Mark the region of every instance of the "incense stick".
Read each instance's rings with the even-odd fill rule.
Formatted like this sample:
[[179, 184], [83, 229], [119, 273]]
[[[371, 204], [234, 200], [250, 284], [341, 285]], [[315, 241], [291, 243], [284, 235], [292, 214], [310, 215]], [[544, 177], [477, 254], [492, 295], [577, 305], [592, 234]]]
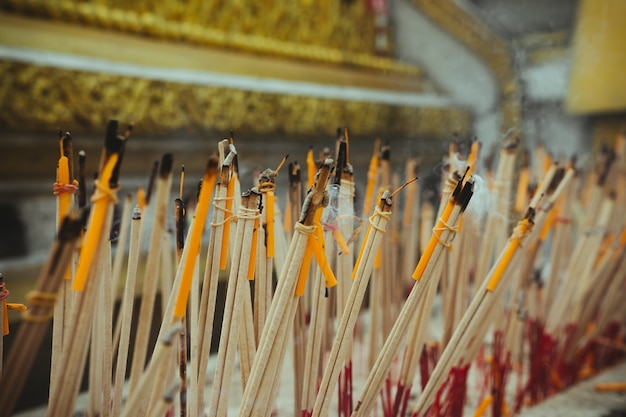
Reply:
[[[300, 220], [290, 246], [290, 253], [287, 258], [291, 260], [289, 267], [285, 268], [281, 277], [268, 315], [267, 324], [264, 328], [247, 385], [245, 389], [239, 413], [240, 417], [248, 416], [255, 410], [267, 410], [272, 401], [272, 384], [276, 384], [278, 373], [281, 367], [286, 346], [287, 334], [295, 315], [295, 307], [304, 287], [301, 281], [299, 286], [296, 281], [301, 269], [308, 268], [303, 262], [307, 242], [310, 234], [314, 232], [313, 222], [316, 212], [325, 203], [325, 196], [324, 191], [330, 175], [330, 167], [333, 160], [326, 160], [316, 175], [315, 185], [304, 203]], [[280, 346], [279, 351], [273, 346]]]
[[111, 416], [115, 417], [120, 415], [122, 400], [122, 396], [125, 378], [129, 348], [131, 324], [134, 301], [135, 286], [140, 253], [140, 235], [141, 213], [140, 207], [134, 207], [130, 230], [130, 236], [127, 272], [121, 303], [119, 315], [121, 319], [119, 342], [117, 345], [117, 360], [114, 381], [114, 390]]
[[370, 224], [357, 261], [353, 271], [353, 282], [341, 318], [322, 379], [313, 410], [312, 416], [326, 415], [330, 406], [331, 396], [338, 377], [348, 355], [349, 342], [351, 338], [362, 303], [370, 276], [374, 267], [374, 261], [389, 219], [392, 202], [391, 194], [388, 190], [383, 195], [370, 220]]
[[[222, 417], [226, 415], [232, 375], [237, 345], [237, 340], [239, 340], [242, 323], [244, 304], [244, 286], [248, 286], [248, 264], [250, 260], [250, 253], [255, 219], [258, 213], [260, 194], [256, 189], [242, 196], [242, 205], [239, 210], [234, 252], [233, 253], [222, 326], [222, 333], [218, 350], [217, 365], [214, 378], [209, 416]], [[242, 361], [249, 358], [249, 352], [241, 344], [240, 353]], [[249, 349], [255, 346], [244, 346]]]
[[[457, 186], [433, 233], [429, 245], [432, 249], [432, 254], [428, 248], [420, 260], [413, 275], [417, 281], [414, 285], [388, 337], [385, 342], [367, 379], [354, 411], [353, 416], [363, 416], [368, 414], [383, 384], [390, 365], [399, 350], [401, 342], [406, 335], [406, 331], [416, 310], [417, 304], [423, 296], [432, 274], [438, 268], [438, 264], [444, 260], [441, 256], [444, 249], [448, 248], [451, 241], [455, 234], [456, 227], [472, 195], [473, 184], [469, 182], [463, 186], [462, 177], [458, 182]], [[414, 325], [424, 326], [423, 322]]]
[[158, 280], [158, 260], [161, 255], [162, 236], [165, 226], [166, 215], [172, 179], [172, 173], [173, 155], [168, 153], [162, 157], [156, 188], [156, 193], [154, 209], [154, 216], [151, 233], [149, 250], [146, 260], [146, 267], [143, 280], [143, 287], [132, 360], [131, 371], [129, 385], [131, 392], [135, 388], [145, 365], [148, 348], [149, 334], [153, 318], [154, 306]]
[[85, 215], [78, 220], [71, 215], [64, 219], [61, 225], [47, 261], [42, 268], [33, 291], [28, 295], [29, 301], [29, 309], [22, 314], [23, 322], [13, 342], [13, 346], [7, 357], [3, 371], [0, 377], [0, 417], [10, 417], [34, 362], [34, 358], [38, 350], [53, 312], [53, 306], [63, 281], [66, 270], [71, 261], [75, 245], [79, 237], [86, 219]]

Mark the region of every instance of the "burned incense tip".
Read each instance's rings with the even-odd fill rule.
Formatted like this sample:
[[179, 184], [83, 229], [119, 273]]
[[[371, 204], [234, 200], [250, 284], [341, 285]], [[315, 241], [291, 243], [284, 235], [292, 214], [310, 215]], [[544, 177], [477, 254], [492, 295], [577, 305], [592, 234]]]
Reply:
[[173, 155], [170, 153], [165, 153], [162, 158], [159, 172], [159, 176], [161, 179], [165, 179], [169, 176], [172, 171], [173, 167]]
[[117, 151], [118, 155], [118, 159], [112, 173], [110, 181], [110, 187], [116, 187], [118, 186], [120, 170], [121, 170], [121, 165], [124, 157], [126, 140], [125, 140], [124, 136], [118, 135], [117, 139], [119, 142], [119, 147]]
[[120, 141], [117, 134], [118, 130], [118, 121], [113, 119], [108, 122], [106, 131], [105, 140], [105, 147], [108, 153], [114, 153], [118, 152], [122, 144], [122, 141]]
[[550, 195], [555, 191], [565, 175], [565, 168], [563, 167], [559, 167], [561, 168], [558, 168], [553, 177], [550, 183], [547, 188], [546, 192], [549, 196]]
[[86, 224], [86, 219], [84, 222], [82, 217], [76, 218], [72, 216], [66, 216], [63, 221], [59, 229], [57, 240], [62, 241], [70, 241], [79, 237], [81, 232], [83, 228], [83, 224]]
[[391, 157], [391, 147], [387, 144], [386, 144], [382, 146], [380, 150], [380, 159], [383, 160], [389, 161]]
[[597, 186], [603, 186], [606, 181], [612, 165], [616, 158], [615, 152], [611, 150], [605, 149], [603, 152], [600, 163], [600, 173], [598, 177]]
[[457, 204], [461, 204], [461, 211], [465, 211], [470, 201], [473, 194], [473, 188], [474, 184], [473, 179], [469, 179], [463, 187], [457, 200]]
[[152, 167], [146, 192], [145, 199], [145, 204], [149, 204], [150, 200], [154, 187], [155, 178], [159, 167], [159, 161], [155, 160]]
[[[406, 182], [390, 194], [389, 197], [393, 197], [398, 193], [408, 186], [410, 184], [418, 180], [419, 179], [416, 175], [415, 177]], [[386, 189], [385, 193], [387, 191]], [[384, 197], [384, 192], [383, 195]]]
[[508, 153], [511, 153], [509, 154], [515, 153], [519, 144], [519, 137], [515, 137], [505, 142], [502, 149]]
[[297, 161], [293, 161], [295, 162], [289, 164], [289, 171], [288, 176], [289, 184], [292, 185], [300, 182], [301, 180], [301, 172], [300, 167]]
[[178, 250], [183, 249], [184, 245], [185, 237], [185, 214], [184, 203], [182, 199], [176, 197], [175, 202], [175, 214], [176, 236], [176, 246]]
[[134, 122], [130, 122], [127, 126], [127, 127], [124, 133], [124, 137], [128, 140], [130, 138], [132, 131], [134, 127]]

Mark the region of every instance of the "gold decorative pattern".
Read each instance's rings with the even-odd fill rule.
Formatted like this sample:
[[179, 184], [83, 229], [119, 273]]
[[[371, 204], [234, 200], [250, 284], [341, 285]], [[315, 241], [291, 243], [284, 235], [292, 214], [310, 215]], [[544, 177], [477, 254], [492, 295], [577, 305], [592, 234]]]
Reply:
[[569, 45], [570, 33], [567, 31], [557, 31], [559, 32], [536, 33], [524, 36], [515, 40], [515, 44], [522, 48], [525, 52], [527, 61], [532, 64], [537, 64], [566, 57], [569, 53]]
[[500, 38], [483, 23], [458, 6], [453, 0], [413, 0], [414, 4], [424, 13], [436, 23], [479, 56], [491, 70], [498, 83], [500, 94], [500, 106], [503, 117], [502, 132], [508, 132], [520, 136], [522, 132], [521, 126], [522, 122], [520, 89], [513, 63], [513, 53], [505, 41]]
[[399, 135], [410, 137], [444, 138], [455, 132], [467, 134], [471, 122], [468, 110], [460, 108], [421, 108], [394, 106], [375, 103], [267, 93], [212, 86], [184, 84], [106, 74], [77, 71], [0, 60], [0, 73], [4, 74], [0, 81], [0, 126], [17, 131], [29, 130], [52, 131], [58, 126], [72, 126], [72, 133], [99, 131], [110, 117], [135, 121], [142, 134], [163, 135], [176, 132], [194, 134], [235, 129], [262, 134], [279, 133], [295, 136], [317, 135], [331, 126], [348, 124], [355, 135]]
[[304, 0], [283, 0], [271, 2], [247, 1], [194, 0], [186, 4], [173, 0], [125, 2], [121, 1], [110, 1], [108, 5], [93, 1], [68, 0], [64, 1], [32, 0], [0, 0], [0, 8], [14, 13], [39, 16], [61, 21], [144, 35], [158, 38], [261, 54], [340, 65], [346, 65], [419, 76], [421, 72], [419, 67], [374, 55], [374, 16], [363, 1], [346, 2], [341, 0], [333, 0], [317, 2]]

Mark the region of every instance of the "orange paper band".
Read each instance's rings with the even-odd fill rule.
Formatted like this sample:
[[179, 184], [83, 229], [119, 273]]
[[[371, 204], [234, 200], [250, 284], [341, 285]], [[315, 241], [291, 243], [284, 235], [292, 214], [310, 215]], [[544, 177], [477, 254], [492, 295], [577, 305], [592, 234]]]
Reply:
[[118, 160], [118, 154], [112, 154], [105, 164], [101, 175], [101, 179], [97, 184], [98, 188], [94, 197], [93, 206], [89, 223], [83, 245], [80, 254], [72, 289], [76, 291], [83, 291], [85, 287], [88, 275], [102, 234], [109, 203], [115, 200], [115, 196], [114, 191], [109, 188], [109, 182], [114, 168]]
[[335, 240], [342, 254], [349, 254], [350, 250], [346, 242], [341, 233], [338, 229], [334, 228], [336, 229], [332, 229], [332, 233]]
[[181, 318], [185, 316], [190, 289], [197, 256], [199, 252], [201, 243], [201, 239], [205, 224], [216, 179], [214, 174], [205, 173], [198, 200], [197, 207], [189, 237], [188, 250], [186, 259], [183, 268], [182, 277], [174, 312], [175, 318]]
[[273, 191], [266, 191], [266, 230], [267, 252], [267, 258], [274, 258], [275, 254], [275, 242], [274, 244], [275, 231], [274, 212], [275, 196]]
[[491, 292], [495, 290], [509, 265], [512, 258], [517, 250], [521, 245], [521, 239], [530, 228], [531, 224], [528, 220], [524, 219], [519, 224], [514, 232], [514, 234], [509, 240], [505, 249], [505, 251], [495, 268], [493, 275], [488, 284], [486, 289]]
[[248, 266], [247, 277], [248, 280], [254, 280], [256, 260], [257, 256], [258, 240], [258, 233], [260, 220], [257, 216], [254, 221], [254, 228], [252, 238], [250, 257]]
[[433, 230], [433, 233], [412, 275], [413, 279], [420, 280], [432, 256], [437, 245], [440, 241], [440, 237], [446, 225], [454, 206], [454, 202], [451, 197], [446, 205], [437, 225]]
[[[310, 264], [313, 256], [313, 249], [309, 239], [314, 235], [308, 235], [307, 244], [303, 258], [297, 281], [296, 285], [295, 294], [299, 296], [303, 296], [306, 285], [306, 281], [308, 276]], [[313, 224], [319, 224], [322, 214], [323, 208], [318, 208], [315, 213]]]
[[[310, 235], [307, 242], [311, 247], [314, 255], [324, 277], [326, 282], [326, 287], [329, 288], [334, 286], [338, 283], [336, 279], [326, 257], [323, 245], [323, 241], [320, 241], [320, 232], [317, 237], [315, 232], [314, 234]], [[322, 230], [319, 227], [318, 230]]]

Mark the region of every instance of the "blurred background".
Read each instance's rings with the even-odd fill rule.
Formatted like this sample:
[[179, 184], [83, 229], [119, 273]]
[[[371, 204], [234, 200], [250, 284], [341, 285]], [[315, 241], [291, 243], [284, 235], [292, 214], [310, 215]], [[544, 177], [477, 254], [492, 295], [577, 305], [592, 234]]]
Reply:
[[[31, 286], [54, 238], [55, 202], [52, 190], [59, 151], [57, 130], [72, 132], [75, 151], [86, 150], [88, 177], [96, 171], [108, 118], [136, 124], [124, 158], [121, 195], [147, 185], [151, 165], [166, 152], [174, 153], [175, 166], [185, 165], [191, 194], [210, 154], [215, 153], [217, 141], [234, 132], [241, 162], [243, 186], [252, 186], [253, 172], [277, 165], [286, 153], [303, 165], [307, 150], [333, 146], [338, 125], [350, 131], [350, 158], [356, 172], [357, 190], [364, 187], [368, 162], [377, 137], [391, 146], [393, 163], [400, 173], [408, 156], [419, 157], [421, 178], [437, 177], [451, 139], [481, 141], [483, 158], [507, 138], [518, 137], [524, 150], [543, 144], [554, 157], [564, 161], [576, 153], [580, 166], [591, 166], [595, 152], [612, 141], [626, 123], [626, 24], [626, 3], [622, 0], [255, 0], [127, 1], [115, 0], [0, 0], [0, 187], [0, 266], [15, 303]], [[278, 197], [286, 193], [286, 175], [278, 176]]]

